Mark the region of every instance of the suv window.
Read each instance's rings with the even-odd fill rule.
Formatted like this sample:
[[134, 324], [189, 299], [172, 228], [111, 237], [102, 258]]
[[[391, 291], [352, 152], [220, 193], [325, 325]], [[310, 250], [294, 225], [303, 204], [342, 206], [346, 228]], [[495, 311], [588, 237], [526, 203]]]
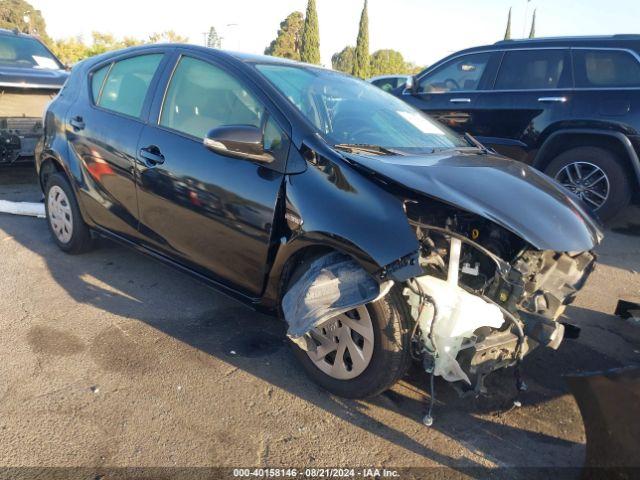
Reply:
[[491, 57], [491, 53], [470, 54], [454, 59], [422, 78], [419, 83], [419, 93], [438, 93], [477, 90], [484, 72]]
[[242, 84], [223, 70], [209, 63], [189, 57], [182, 57], [169, 84], [161, 114], [160, 125], [203, 139], [210, 130], [225, 125], [249, 125], [261, 127], [264, 108]]
[[573, 53], [577, 88], [594, 88], [640, 87], [640, 65], [636, 58], [628, 52], [616, 50], [587, 50], [575, 49]]
[[102, 72], [106, 67], [94, 72], [92, 79], [92, 91], [94, 99], [97, 99], [96, 104], [106, 109], [134, 117], [140, 116], [149, 85], [162, 58], [163, 54], [148, 54], [122, 60], [114, 63], [100, 91], [96, 87], [101, 83], [99, 78], [107, 74]]
[[503, 58], [494, 88], [498, 90], [531, 90], [565, 88], [570, 86], [570, 69], [566, 50], [558, 49], [542, 49], [538, 50], [519, 50], [506, 52]]

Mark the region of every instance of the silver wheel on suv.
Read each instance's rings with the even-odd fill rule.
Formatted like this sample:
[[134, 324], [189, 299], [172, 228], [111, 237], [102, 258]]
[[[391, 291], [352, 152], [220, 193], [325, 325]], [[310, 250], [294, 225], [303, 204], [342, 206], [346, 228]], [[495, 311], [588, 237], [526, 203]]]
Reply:
[[322, 326], [311, 331], [311, 335], [317, 346], [316, 352], [307, 352], [315, 366], [330, 377], [340, 380], [346, 380], [354, 378], [363, 373], [371, 361], [374, 348], [374, 332], [371, 317], [365, 305], [338, 316]]
[[52, 230], [59, 241], [64, 244], [70, 243], [73, 233], [73, 214], [69, 200], [63, 189], [56, 185], [49, 189], [47, 202], [48, 206], [49, 220]]
[[606, 202], [609, 197], [610, 189], [610, 183], [608, 178], [604, 171], [596, 165], [588, 162], [578, 161], [569, 164], [565, 166], [555, 175], [555, 179], [565, 187], [577, 195], [594, 210], [598, 210]]

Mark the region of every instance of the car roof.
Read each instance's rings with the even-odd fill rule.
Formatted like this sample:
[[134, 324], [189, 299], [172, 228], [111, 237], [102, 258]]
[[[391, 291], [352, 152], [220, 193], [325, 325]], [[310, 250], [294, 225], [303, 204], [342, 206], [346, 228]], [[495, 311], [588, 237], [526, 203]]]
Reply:
[[320, 65], [309, 64], [285, 58], [217, 49], [192, 44], [178, 43], [158, 43], [156, 44], [146, 44], [108, 52], [95, 56], [85, 60], [86, 64], [93, 65], [103, 60], [120, 55], [125, 52], [135, 53], [138, 52], [143, 52], [148, 49], [160, 47], [171, 48], [180, 48], [197, 52], [217, 55], [243, 63], [264, 63], [303, 67], [308, 68], [327, 69]]
[[546, 37], [530, 39], [518, 39], [502, 40], [490, 45], [485, 45], [473, 47], [456, 52], [452, 56], [481, 50], [484, 51], [518, 49], [524, 48], [565, 47], [583, 47], [588, 46], [593, 47], [597, 46], [615, 48], [636, 48], [640, 47], [640, 34], [618, 34], [616, 35], [600, 36]]
[[13, 30], [2, 28], [0, 28], [0, 36], [14, 36], [32, 38], [41, 41], [41, 40], [38, 36], [34, 35], [27, 34], [19, 31], [18, 29]]

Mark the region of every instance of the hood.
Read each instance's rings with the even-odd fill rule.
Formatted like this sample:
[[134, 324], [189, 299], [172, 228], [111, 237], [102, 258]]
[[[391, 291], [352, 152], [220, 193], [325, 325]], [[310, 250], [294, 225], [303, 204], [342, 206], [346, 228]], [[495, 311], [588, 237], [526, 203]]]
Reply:
[[29, 88], [50, 89], [59, 90], [64, 84], [69, 74], [66, 70], [44, 69], [23, 67], [14, 67], [0, 66], [0, 87], [10, 87]]
[[385, 155], [373, 156], [342, 153], [348, 160], [393, 182], [411, 190], [489, 219], [520, 237], [539, 250], [574, 252], [590, 250], [600, 242], [603, 236], [598, 223], [588, 212], [586, 207], [552, 179], [526, 165], [500, 156], [456, 151], [422, 156], [403, 156]]

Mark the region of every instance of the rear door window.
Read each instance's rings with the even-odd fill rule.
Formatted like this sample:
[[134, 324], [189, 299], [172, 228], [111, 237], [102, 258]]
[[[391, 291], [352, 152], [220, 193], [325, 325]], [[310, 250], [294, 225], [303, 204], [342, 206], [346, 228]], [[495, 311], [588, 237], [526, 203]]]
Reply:
[[517, 50], [507, 51], [504, 55], [494, 88], [498, 90], [541, 90], [571, 87], [571, 71], [568, 50], [560, 49], [540, 49], [538, 50]]
[[430, 73], [424, 76], [419, 82], [419, 93], [441, 93], [461, 91], [471, 91], [478, 90], [480, 86], [480, 82], [492, 55], [489, 51], [485, 53], [469, 54], [452, 60]]
[[607, 88], [640, 87], [640, 63], [630, 52], [618, 50], [592, 50], [574, 49], [573, 55], [576, 80], [576, 88]]
[[[102, 72], [104, 68], [95, 72], [92, 79], [92, 92], [97, 105], [106, 109], [134, 117], [140, 117], [146, 95], [150, 84], [163, 56], [162, 54], [148, 54], [125, 59], [114, 63], [104, 82], [100, 82], [100, 77], [107, 74]], [[100, 90], [96, 92], [99, 84], [102, 84]]]

